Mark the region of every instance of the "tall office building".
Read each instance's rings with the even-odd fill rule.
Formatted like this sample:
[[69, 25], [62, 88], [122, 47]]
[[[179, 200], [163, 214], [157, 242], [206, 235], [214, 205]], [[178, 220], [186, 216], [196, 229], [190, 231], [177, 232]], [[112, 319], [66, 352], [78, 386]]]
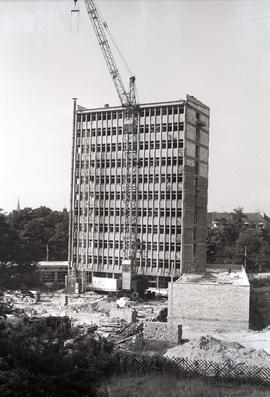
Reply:
[[[207, 208], [209, 131], [209, 108], [192, 96], [187, 96], [186, 100], [141, 104], [138, 131], [137, 212], [137, 237], [138, 245], [136, 273], [147, 275], [151, 286], [159, 288], [166, 287], [171, 277], [177, 278], [180, 274], [199, 271], [205, 267], [206, 258]], [[123, 143], [123, 109], [119, 107], [108, 107], [93, 109], [80, 108], [74, 101], [73, 173], [72, 171], [70, 239], [70, 260], [72, 268], [87, 275], [87, 280], [91, 281], [91, 276], [122, 278], [121, 251], [123, 244], [124, 209], [123, 194], [125, 174]]]

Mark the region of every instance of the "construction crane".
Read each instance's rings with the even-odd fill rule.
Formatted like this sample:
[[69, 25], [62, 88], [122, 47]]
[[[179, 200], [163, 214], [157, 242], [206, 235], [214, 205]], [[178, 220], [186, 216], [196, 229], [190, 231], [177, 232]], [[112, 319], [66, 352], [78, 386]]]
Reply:
[[[124, 213], [125, 217], [123, 246], [122, 255], [122, 271], [123, 269], [123, 262], [127, 269], [130, 265], [130, 271], [134, 272], [136, 264], [137, 242], [137, 180], [138, 158], [137, 149], [139, 113], [139, 106], [136, 99], [135, 76], [131, 76], [129, 80], [129, 90], [126, 89], [113, 55], [106, 33], [108, 26], [99, 13], [96, 5], [93, 0], [84, 0], [86, 9], [94, 29], [99, 45], [101, 49], [110, 74], [124, 112], [123, 130], [125, 162], [124, 187], [123, 196], [124, 194]], [[77, 0], [74, 0], [74, 8], [73, 12], [78, 12]]]

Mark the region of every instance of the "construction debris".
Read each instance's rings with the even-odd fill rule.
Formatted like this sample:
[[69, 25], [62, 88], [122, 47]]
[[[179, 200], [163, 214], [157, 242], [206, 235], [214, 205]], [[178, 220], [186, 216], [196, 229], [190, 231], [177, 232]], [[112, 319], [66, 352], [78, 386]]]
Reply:
[[206, 360], [220, 363], [229, 361], [234, 365], [244, 363], [248, 365], [252, 365], [268, 367], [270, 366], [270, 355], [263, 350], [248, 349], [236, 342], [228, 342], [222, 341], [211, 336], [207, 335], [208, 336], [203, 336], [199, 339], [195, 339], [187, 343], [171, 348], [165, 353], [165, 357], [171, 358], [174, 357], [179, 357], [188, 358], [192, 360]]

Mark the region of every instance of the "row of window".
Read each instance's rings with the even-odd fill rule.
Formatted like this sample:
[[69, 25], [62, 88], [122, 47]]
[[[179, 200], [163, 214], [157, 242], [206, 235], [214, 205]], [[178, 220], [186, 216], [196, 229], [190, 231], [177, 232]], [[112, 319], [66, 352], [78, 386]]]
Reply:
[[[176, 269], [180, 269], [180, 262], [181, 261], [177, 260], [172, 263], [172, 261], [160, 259], [141, 258], [140, 261], [142, 266], [146, 268], [153, 268], [170, 269], [174, 268]], [[107, 257], [98, 256], [94, 256], [93, 259], [93, 263], [91, 257], [86, 258], [86, 255], [79, 255], [78, 258], [79, 263], [99, 265], [105, 265], [112, 266], [113, 264], [118, 267], [121, 263], [121, 259], [116, 257], [112, 258], [112, 257], [107, 258]], [[77, 256], [77, 255], [74, 255], [73, 259], [76, 264]]]
[[[147, 159], [149, 158], [140, 159], [138, 163], [138, 166], [144, 168], [149, 166], [150, 167], [156, 166], [157, 168], [159, 165], [164, 166], [169, 166], [173, 165], [174, 166], [183, 164], [183, 158], [182, 156], [180, 157], [171, 157], [153, 158]], [[100, 159], [102, 160], [99, 159], [95, 160], [91, 160], [90, 163], [90, 167], [93, 168], [113, 168], [117, 167], [121, 168], [125, 165], [125, 161], [121, 159], [106, 159], [108, 160]], [[85, 177], [84, 182], [82, 179], [82, 182], [88, 183], [88, 177]], [[84, 165], [89, 166], [89, 162]], [[79, 163], [77, 165], [79, 168]]]
[[[182, 193], [181, 191], [173, 192], [168, 191], [164, 192], [160, 192], [160, 196], [158, 191], [156, 192], [150, 191], [148, 192], [138, 192], [137, 196], [139, 201], [140, 200], [157, 200], [161, 199], [174, 200], [181, 200], [182, 198]], [[122, 192], [117, 192], [111, 191], [109, 192], [99, 192], [91, 193], [85, 192], [84, 195], [84, 200], [93, 199], [96, 201], [111, 200], [124, 200], [124, 193]]]
[[[145, 242], [140, 245], [139, 243], [138, 246], [138, 250], [141, 251], [161, 251], [168, 252], [175, 251], [180, 252], [181, 248], [181, 244], [172, 242], [171, 243], [155, 242], [151, 242], [145, 243]], [[93, 248], [102, 249], [123, 249], [124, 246], [123, 242], [108, 240], [110, 241], [104, 240], [94, 240], [93, 244]], [[80, 239], [79, 242], [79, 247], [82, 247], [86, 248], [87, 244], [87, 240], [83, 239], [85, 240]]]
[[[147, 234], [145, 233], [151, 234], [151, 233], [155, 234], [176, 235], [174, 234], [180, 235], [181, 233], [181, 226], [179, 225], [137, 225], [137, 234], [142, 234], [140, 233]], [[117, 225], [112, 225], [108, 224], [104, 225], [100, 224], [101, 225], [96, 226], [95, 224], [93, 232], [108, 233], [106, 232], [116, 233], [120, 232], [120, 229], [123, 233], [123, 226]], [[87, 231], [87, 224], [81, 225], [83, 224], [79, 224], [79, 230], [82, 231]], [[76, 225], [76, 223], [74, 229], [76, 234], [77, 231], [78, 233], [78, 229]]]
[[[171, 208], [163, 209], [165, 208], [154, 209], [150, 208], [144, 209], [139, 208], [137, 211], [137, 216], [139, 217], [143, 216], [144, 217], [175, 217], [180, 218], [182, 215], [182, 210], [181, 208], [175, 209], [176, 208]], [[95, 208], [95, 209], [90, 212], [92, 212], [94, 216], [123, 216], [125, 215], [124, 208]]]
[[[182, 200], [182, 193], [181, 191], [175, 192], [177, 191], [166, 191], [156, 192], [151, 191], [147, 192], [138, 192], [138, 200]], [[124, 197], [123, 193], [117, 192], [116, 193], [112, 192], [96, 192], [94, 197], [96, 201], [111, 200], [123, 200]], [[88, 215], [88, 209], [83, 207], [83, 201], [81, 198], [81, 207], [82, 207], [80, 212], [86, 216]], [[75, 206], [75, 214], [78, 215], [78, 207], [79, 203], [77, 202]], [[82, 196], [87, 200], [93, 198], [92, 194], [91, 196], [85, 195], [86, 196]]]
[[176, 166], [177, 164], [179, 165], [183, 165], [183, 157], [181, 156], [179, 157], [170, 157], [152, 158], [148, 159], [148, 158], [139, 159], [138, 165], [140, 166], [138, 167], [145, 167], [143, 168], [150, 166], [148, 167], [159, 166], [172, 166], [170, 165]]
[[[157, 140], [140, 142], [139, 145], [139, 150], [167, 149], [176, 148], [183, 148], [183, 140], [173, 139], [166, 140], [161, 141]], [[81, 152], [89, 155], [90, 151], [94, 153], [97, 152], [97, 153], [102, 152], [102, 153], [107, 152], [113, 152], [125, 150], [125, 142], [118, 142], [117, 144], [115, 143], [83, 145], [81, 148]], [[136, 146], [135, 149], [136, 151]]]
[[[177, 174], [170, 175], [172, 174], [162, 174], [160, 175], [139, 175], [137, 181], [139, 183], [146, 183], [144, 184], [151, 183], [182, 183], [183, 179], [182, 175], [181, 174], [175, 175]], [[95, 177], [90, 175], [89, 180], [97, 184], [124, 184], [125, 182], [125, 176], [121, 175], [96, 175]], [[88, 200], [89, 194], [88, 192], [85, 192], [85, 197], [84, 195], [85, 200]]]
[[[110, 224], [101, 224], [87, 225], [85, 222], [84, 224], [80, 223], [79, 225], [79, 231], [82, 231], [87, 232], [87, 227], [89, 233], [95, 232], [96, 233], [115, 233], [124, 232], [124, 226]], [[168, 226], [170, 225], [163, 226], [165, 225], [161, 225], [162, 234], [170, 234], [168, 233], [180, 235], [181, 233], [181, 226], [179, 225], [175, 226], [175, 225]], [[146, 233], [148, 230], [146, 226], [147, 225], [137, 225], [137, 234]], [[157, 234], [159, 230], [160, 226], [155, 225], [151, 225], [153, 226], [151, 230], [155, 234]], [[165, 216], [163, 211], [161, 216]], [[75, 224], [76, 230], [77, 232], [78, 228]], [[154, 216], [158, 216], [159, 215], [154, 215]]]
[[[104, 111], [106, 112], [101, 112], [85, 114], [77, 114], [77, 121], [80, 122], [92, 121], [101, 120], [121, 119], [123, 118], [123, 111]], [[155, 116], [164, 115], [178, 114], [178, 108], [179, 110], [179, 114], [183, 114], [184, 112], [184, 107], [172, 106], [164, 106], [164, 107], [142, 108], [139, 111], [141, 117]]]
[[176, 122], [172, 123], [152, 124], [139, 125], [139, 132], [145, 134], [150, 132], [151, 133], [168, 132], [172, 132], [183, 131], [184, 129], [184, 124], [183, 122], [177, 123], [179, 122]]
[[[139, 133], [144, 134], [150, 133], [171, 132], [176, 132], [184, 130], [184, 123], [173, 122], [175, 123], [150, 124], [142, 125], [139, 126]], [[123, 135], [123, 129], [122, 125], [117, 127], [109, 127], [105, 128], [105, 127], [94, 128], [90, 129], [90, 128], [80, 130], [80, 128], [77, 129], [77, 137], [90, 137], [108, 136]]]

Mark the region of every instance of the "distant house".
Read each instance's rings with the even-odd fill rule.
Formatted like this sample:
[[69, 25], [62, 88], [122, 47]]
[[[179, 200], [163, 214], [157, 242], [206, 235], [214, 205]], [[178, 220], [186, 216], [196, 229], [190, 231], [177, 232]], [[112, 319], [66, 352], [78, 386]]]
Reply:
[[[264, 229], [267, 225], [270, 226], [270, 218], [264, 213], [260, 212], [256, 212], [254, 213], [244, 213], [245, 218], [244, 219], [244, 224], [248, 227], [252, 229]], [[208, 223], [208, 227], [210, 227], [214, 229], [219, 227], [220, 224], [222, 220], [224, 220], [228, 222], [232, 220], [232, 213], [226, 212], [208, 212], [207, 217]]]

